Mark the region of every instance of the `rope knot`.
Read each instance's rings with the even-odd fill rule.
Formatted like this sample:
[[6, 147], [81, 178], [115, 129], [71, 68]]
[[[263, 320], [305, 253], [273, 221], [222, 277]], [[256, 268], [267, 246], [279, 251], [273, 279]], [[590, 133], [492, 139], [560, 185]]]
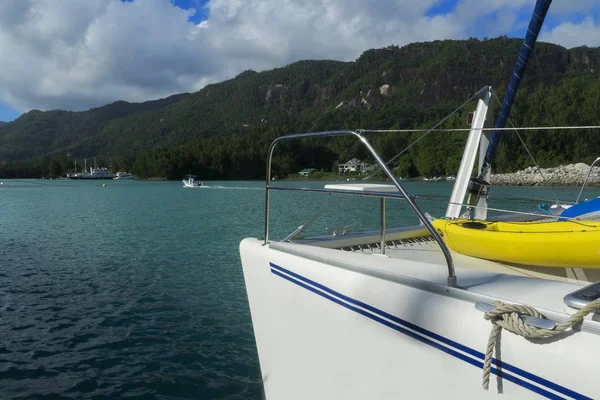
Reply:
[[483, 368], [483, 388], [487, 390], [489, 386], [489, 379], [494, 349], [495, 345], [500, 333], [503, 328], [513, 333], [526, 338], [531, 339], [547, 338], [558, 334], [560, 330], [553, 330], [534, 327], [526, 324], [524, 318], [528, 316], [544, 319], [546, 317], [534, 308], [523, 305], [508, 305], [498, 301], [493, 303], [494, 309], [484, 314], [484, 318], [492, 323], [493, 327], [490, 334], [486, 350]]
[[493, 303], [496, 308], [484, 314], [484, 318], [489, 321], [494, 325], [526, 338], [539, 338], [552, 336], [554, 331], [540, 328], [532, 327], [525, 324], [524, 317], [529, 316], [542, 319], [546, 318], [533, 307], [521, 305], [507, 305], [499, 301]]
[[508, 305], [498, 301], [493, 303], [494, 309], [485, 313], [484, 318], [492, 323], [493, 326], [489, 338], [486, 350], [483, 368], [483, 388], [487, 390], [489, 386], [489, 379], [494, 348], [498, 337], [503, 328], [513, 333], [526, 338], [531, 339], [549, 338], [559, 334], [571, 328], [576, 324], [582, 322], [585, 316], [600, 309], [600, 297], [585, 306], [572, 315], [569, 319], [561, 322], [557, 322], [554, 329], [547, 329], [530, 326], [525, 323], [524, 318], [528, 316], [543, 319], [547, 318], [535, 309], [535, 308], [523, 305]]

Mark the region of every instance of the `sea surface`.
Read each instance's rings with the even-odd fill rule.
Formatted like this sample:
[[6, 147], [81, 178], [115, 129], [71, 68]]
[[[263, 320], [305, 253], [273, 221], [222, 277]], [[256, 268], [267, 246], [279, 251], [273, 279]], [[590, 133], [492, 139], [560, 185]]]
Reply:
[[[206, 182], [205, 188], [183, 188], [181, 182], [4, 180], [0, 186], [0, 399], [148, 398], [167, 399], [263, 399], [262, 382], [237, 246], [244, 237], [264, 237], [264, 182]], [[326, 194], [276, 191], [272, 193], [271, 238], [280, 239], [307, 222], [307, 234], [331, 234], [331, 228], [352, 225], [352, 230], [377, 229], [380, 220], [378, 199]], [[489, 202], [494, 208], [536, 212], [539, 203], [557, 198], [564, 201], [574, 201], [579, 188], [553, 188], [554, 194], [547, 188], [494, 187]], [[434, 217], [443, 215], [453, 185], [445, 182], [405, 183], [408, 191], [419, 196], [419, 205]], [[388, 226], [415, 224], [416, 219], [403, 200], [387, 201]], [[322, 187], [326, 182], [282, 182], [278, 185]], [[600, 196], [600, 189], [588, 189], [584, 197]]]

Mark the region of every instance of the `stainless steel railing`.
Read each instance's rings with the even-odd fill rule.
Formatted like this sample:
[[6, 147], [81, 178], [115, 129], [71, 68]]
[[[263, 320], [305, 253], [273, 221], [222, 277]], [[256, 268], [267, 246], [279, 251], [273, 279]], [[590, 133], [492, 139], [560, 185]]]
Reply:
[[[350, 130], [336, 130], [310, 133], [296, 134], [282, 136], [274, 140], [271, 145], [268, 154], [266, 176], [265, 224], [264, 246], [269, 243], [270, 190], [299, 190], [313, 192], [323, 192], [349, 194], [363, 196], [375, 196], [385, 198], [402, 198], [406, 200], [440, 247], [447, 263], [448, 271], [448, 285], [452, 287], [457, 287], [457, 279], [453, 262], [450, 252], [443, 240], [425, 215], [417, 205], [398, 180], [367, 139], [357, 132]], [[370, 152], [378, 164], [393, 183], [401, 194], [362, 191], [358, 192], [309, 188], [298, 188], [271, 186], [271, 166], [273, 153], [276, 146], [279, 142], [286, 140], [299, 139], [311, 137], [351, 136], [352, 135], [359, 139]], [[385, 247], [385, 226], [382, 227], [382, 242]], [[382, 216], [382, 224], [385, 224], [385, 217]], [[385, 211], [383, 208], [383, 215]]]

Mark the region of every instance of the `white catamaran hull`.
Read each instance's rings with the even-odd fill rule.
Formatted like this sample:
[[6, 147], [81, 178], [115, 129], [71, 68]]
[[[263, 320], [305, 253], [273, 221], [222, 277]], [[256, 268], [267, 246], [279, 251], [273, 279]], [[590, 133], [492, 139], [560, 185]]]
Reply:
[[476, 301], [493, 302], [499, 298], [509, 302], [520, 302], [535, 306], [549, 318], [564, 319], [573, 311], [563, 304], [563, 296], [581, 287], [570, 283], [526, 278], [459, 268], [460, 285], [468, 290], [447, 287], [445, 270], [436, 264], [299, 245], [278, 243], [265, 246], [258, 239], [245, 239], [240, 246], [241, 259], [267, 400], [316, 399], [394, 399], [427, 398], [477, 399], [502, 396], [506, 398], [594, 398], [600, 396], [596, 375], [600, 367], [600, 323], [586, 320], [583, 330], [559, 340], [532, 343], [512, 333], [502, 332], [499, 356], [503, 363], [502, 380], [496, 376], [497, 363], [493, 364], [489, 392], [481, 387], [483, 355], [492, 326], [475, 307]]

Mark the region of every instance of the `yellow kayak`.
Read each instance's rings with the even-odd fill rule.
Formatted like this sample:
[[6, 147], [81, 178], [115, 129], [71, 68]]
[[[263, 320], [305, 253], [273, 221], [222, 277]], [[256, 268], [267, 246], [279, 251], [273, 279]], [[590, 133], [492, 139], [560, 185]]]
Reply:
[[579, 222], [569, 221], [539, 222], [505, 222], [475, 221], [464, 219], [449, 220], [439, 219], [434, 221], [433, 225], [442, 236], [448, 247], [456, 252], [470, 256], [509, 263], [535, 266], [585, 268], [600, 268], [600, 222], [584, 221]]

